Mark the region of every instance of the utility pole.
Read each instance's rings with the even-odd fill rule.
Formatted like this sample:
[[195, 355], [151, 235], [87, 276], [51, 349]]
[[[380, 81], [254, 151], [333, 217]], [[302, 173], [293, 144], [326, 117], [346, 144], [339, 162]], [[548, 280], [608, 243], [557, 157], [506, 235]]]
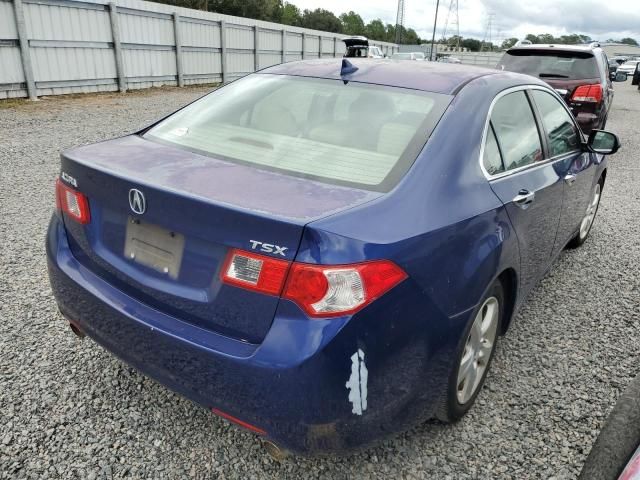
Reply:
[[[456, 36], [456, 51], [459, 51], [460, 47], [460, 39], [459, 16], [459, 7], [458, 0], [450, 0], [449, 8], [445, 22], [445, 24], [442, 35], [442, 39], [445, 41], [449, 26], [455, 24]], [[447, 46], [451, 46], [450, 44]]]
[[404, 23], [405, 7], [404, 0], [398, 0], [397, 15], [395, 31], [395, 43], [399, 45], [402, 40], [402, 32], [404, 28]]
[[436, 8], [434, 22], [432, 38], [430, 54], [430, 60], [433, 61], [434, 57], [434, 56], [435, 34], [436, 30], [439, 5], [439, 0], [436, 0]]

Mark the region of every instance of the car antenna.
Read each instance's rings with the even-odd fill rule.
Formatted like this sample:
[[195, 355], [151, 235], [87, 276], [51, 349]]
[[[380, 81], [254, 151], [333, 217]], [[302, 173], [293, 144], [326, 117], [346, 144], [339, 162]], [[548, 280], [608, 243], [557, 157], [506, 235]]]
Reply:
[[[350, 62], [346, 59], [343, 59], [342, 62], [340, 74], [341, 77], [352, 74], [358, 70], [358, 67], [355, 66]], [[345, 85], [348, 83], [349, 79], [344, 79], [343, 77], [343, 81]]]

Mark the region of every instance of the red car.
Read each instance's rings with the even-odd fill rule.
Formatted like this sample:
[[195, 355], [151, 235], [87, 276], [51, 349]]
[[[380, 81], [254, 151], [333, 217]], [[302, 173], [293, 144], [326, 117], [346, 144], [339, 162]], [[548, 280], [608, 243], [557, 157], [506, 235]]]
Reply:
[[[610, 76], [608, 59], [598, 43], [587, 45], [548, 45], [536, 44], [518, 45], [506, 51], [497, 66], [499, 69], [528, 74], [541, 79], [550, 85], [564, 98], [585, 134], [589, 134], [594, 129], [604, 129], [614, 93]], [[624, 76], [620, 76], [612, 81], [622, 81]]]

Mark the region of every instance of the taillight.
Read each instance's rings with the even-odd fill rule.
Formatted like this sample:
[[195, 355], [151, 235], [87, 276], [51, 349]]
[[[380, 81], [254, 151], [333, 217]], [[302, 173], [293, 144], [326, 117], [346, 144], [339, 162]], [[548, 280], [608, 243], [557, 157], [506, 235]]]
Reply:
[[71, 218], [81, 224], [88, 224], [90, 221], [90, 213], [88, 200], [85, 195], [69, 187], [58, 178], [56, 181], [56, 208], [66, 214]]
[[252, 290], [271, 295], [280, 295], [286, 277], [290, 262], [233, 248], [228, 254], [221, 274], [223, 282], [247, 289]]
[[330, 317], [353, 314], [384, 294], [407, 277], [406, 273], [392, 262], [385, 260], [381, 260], [356, 264], [333, 266], [294, 263], [291, 268], [282, 297], [296, 302], [310, 317]]
[[381, 260], [345, 265], [318, 265], [285, 261], [233, 248], [229, 253], [221, 273], [222, 282], [269, 295], [279, 295], [283, 298], [293, 301], [311, 317], [334, 317], [353, 314], [384, 294], [407, 277], [406, 273], [391, 261]]
[[593, 102], [598, 103], [602, 101], [603, 92], [601, 84], [594, 84], [592, 85], [583, 85], [576, 88], [572, 96], [572, 101], [579, 102]]

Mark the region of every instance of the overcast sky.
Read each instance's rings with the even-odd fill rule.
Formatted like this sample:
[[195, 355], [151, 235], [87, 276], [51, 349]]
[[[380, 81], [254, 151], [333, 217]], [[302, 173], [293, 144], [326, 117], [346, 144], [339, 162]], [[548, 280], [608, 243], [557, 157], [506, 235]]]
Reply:
[[[573, 33], [584, 34], [601, 41], [610, 38], [632, 37], [640, 42], [640, 2], [636, 0], [459, 0], [460, 32], [462, 36], [483, 39], [487, 31], [489, 13], [493, 14], [492, 41], [513, 37], [522, 38], [528, 33], [540, 34], [549, 33], [556, 36]], [[386, 23], [395, 23], [396, 17], [397, 0], [287, 0], [303, 9], [326, 8], [338, 15], [348, 10], [353, 10], [360, 14], [366, 22], [379, 17]], [[436, 0], [405, 0], [405, 26], [416, 30], [421, 38], [431, 38]], [[436, 33], [436, 38], [441, 37], [445, 24], [451, 0], [441, 0]], [[447, 37], [456, 32], [450, 30], [456, 26], [450, 26], [447, 31]]]

